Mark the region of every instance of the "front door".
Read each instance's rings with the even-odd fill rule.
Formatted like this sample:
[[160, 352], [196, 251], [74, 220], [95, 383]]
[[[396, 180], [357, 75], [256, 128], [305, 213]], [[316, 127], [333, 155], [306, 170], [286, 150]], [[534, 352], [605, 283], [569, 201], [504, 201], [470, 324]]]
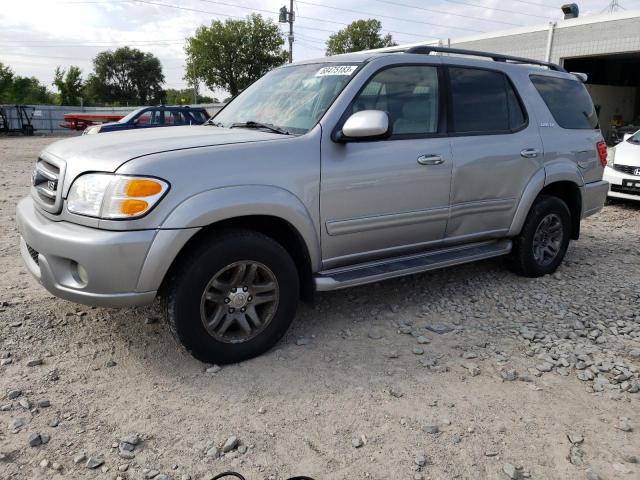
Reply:
[[403, 65], [383, 69], [372, 75], [348, 108], [343, 121], [352, 113], [363, 110], [382, 110], [389, 114], [393, 135], [383, 140], [337, 143], [330, 138], [331, 132], [323, 132], [322, 149], [320, 210], [323, 263], [326, 268], [424, 249], [441, 241], [447, 225], [452, 161], [450, 143], [444, 132], [445, 127], [441, 112], [440, 83], [439, 67], [430, 65]]

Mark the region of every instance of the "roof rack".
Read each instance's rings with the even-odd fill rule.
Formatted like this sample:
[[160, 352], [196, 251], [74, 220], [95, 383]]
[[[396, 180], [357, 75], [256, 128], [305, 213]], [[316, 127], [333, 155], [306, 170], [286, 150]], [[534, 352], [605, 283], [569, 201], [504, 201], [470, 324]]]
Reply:
[[564, 68], [554, 63], [546, 62], [520, 57], [486, 52], [437, 46], [415, 46], [401, 51], [405, 53], [420, 54], [428, 55], [434, 52], [439, 53], [447, 53], [472, 56], [490, 58], [494, 61], [499, 62], [538, 65], [543, 66], [555, 71], [566, 72]]

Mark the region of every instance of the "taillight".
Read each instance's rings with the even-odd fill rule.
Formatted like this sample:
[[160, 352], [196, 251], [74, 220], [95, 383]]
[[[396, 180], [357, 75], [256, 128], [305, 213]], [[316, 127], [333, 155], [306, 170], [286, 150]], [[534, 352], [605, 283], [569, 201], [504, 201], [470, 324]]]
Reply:
[[601, 141], [596, 144], [596, 146], [598, 153], [600, 162], [602, 167], [605, 167], [607, 164], [607, 146], [605, 142]]

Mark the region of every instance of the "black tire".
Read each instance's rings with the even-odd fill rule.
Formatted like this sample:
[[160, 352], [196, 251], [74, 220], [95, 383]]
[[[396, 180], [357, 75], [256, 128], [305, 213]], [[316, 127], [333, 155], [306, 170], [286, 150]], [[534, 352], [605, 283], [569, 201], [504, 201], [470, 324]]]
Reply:
[[[538, 277], [553, 273], [563, 260], [567, 250], [571, 236], [571, 213], [565, 202], [554, 196], [540, 195], [533, 204], [526, 219], [520, 235], [514, 238], [512, 251], [508, 262], [511, 270], [520, 275], [528, 277]], [[534, 238], [540, 224], [549, 217], [559, 220], [562, 237], [554, 257], [541, 262], [534, 253]]]
[[[294, 318], [299, 298], [299, 276], [294, 262], [285, 249], [278, 243], [269, 237], [259, 233], [247, 230], [232, 230], [213, 235], [200, 242], [188, 256], [180, 259], [180, 263], [172, 273], [167, 284], [165, 303], [167, 321], [174, 335], [185, 348], [197, 359], [208, 363], [223, 364], [234, 363], [258, 356], [273, 347], [283, 336]], [[270, 320], [262, 330], [253, 337], [238, 343], [229, 343], [213, 337], [205, 327], [201, 315], [201, 303], [205, 289], [210, 288], [210, 282], [217, 273], [231, 265], [245, 261], [256, 262], [268, 268], [275, 278], [279, 293], [277, 303], [273, 308]]]

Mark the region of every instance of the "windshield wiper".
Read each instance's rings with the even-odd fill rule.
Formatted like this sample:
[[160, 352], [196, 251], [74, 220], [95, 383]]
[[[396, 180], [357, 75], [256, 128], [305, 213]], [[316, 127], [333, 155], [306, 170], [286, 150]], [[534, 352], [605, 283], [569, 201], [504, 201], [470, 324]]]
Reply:
[[248, 121], [246, 122], [233, 123], [229, 128], [251, 128], [260, 129], [258, 128], [266, 129], [274, 133], [285, 135], [291, 134], [287, 131], [271, 125], [254, 121]]
[[203, 124], [206, 125], [211, 125], [217, 127], [223, 127], [223, 124], [219, 122], [215, 122], [211, 120], [213, 119], [209, 119]]

